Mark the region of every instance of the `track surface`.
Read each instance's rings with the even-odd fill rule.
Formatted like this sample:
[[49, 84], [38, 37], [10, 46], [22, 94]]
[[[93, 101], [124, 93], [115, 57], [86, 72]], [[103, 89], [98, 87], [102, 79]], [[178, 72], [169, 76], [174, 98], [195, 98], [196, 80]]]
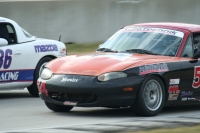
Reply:
[[200, 106], [190, 106], [170, 107], [164, 108], [162, 112], [158, 116], [152, 117], [138, 117], [133, 114], [130, 109], [125, 108], [121, 109], [94, 108], [84, 108], [76, 107], [71, 110], [71, 112], [65, 113], [56, 113], [51, 111], [47, 109], [43, 101], [39, 98], [34, 98], [30, 96], [28, 92], [26, 90], [20, 91], [0, 92], [0, 133], [3, 132], [28, 133], [26, 132], [37, 133], [42, 132], [54, 133], [58, 132], [59, 133], [90, 133], [117, 132], [122, 132], [140, 130], [149, 129], [147, 128], [174, 127], [188, 125], [194, 125], [200, 123]]

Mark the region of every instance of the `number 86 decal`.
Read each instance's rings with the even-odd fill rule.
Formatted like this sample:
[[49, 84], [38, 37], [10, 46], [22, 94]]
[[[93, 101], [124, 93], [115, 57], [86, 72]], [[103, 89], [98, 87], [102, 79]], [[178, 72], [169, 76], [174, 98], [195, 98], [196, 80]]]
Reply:
[[7, 49], [5, 52], [5, 53], [4, 55], [4, 51], [0, 49], [0, 68], [2, 68], [2, 65], [4, 69], [8, 69], [10, 67], [12, 60], [12, 50], [11, 49]]

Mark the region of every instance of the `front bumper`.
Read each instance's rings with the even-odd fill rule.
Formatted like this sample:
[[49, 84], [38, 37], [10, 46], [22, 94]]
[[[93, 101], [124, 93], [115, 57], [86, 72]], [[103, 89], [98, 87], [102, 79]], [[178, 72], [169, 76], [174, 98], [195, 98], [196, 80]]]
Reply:
[[[92, 76], [70, 75], [53, 75], [53, 77], [49, 80], [42, 80], [40, 77], [38, 80], [38, 85], [40, 96], [45, 101], [57, 104], [64, 105], [70, 105], [84, 107], [124, 107], [133, 105], [136, 95], [138, 89], [143, 80], [143, 78], [136, 77], [132, 77], [117, 79], [112, 80], [104, 82], [99, 82], [96, 77]], [[133, 90], [128, 90], [123, 88], [133, 88]]]

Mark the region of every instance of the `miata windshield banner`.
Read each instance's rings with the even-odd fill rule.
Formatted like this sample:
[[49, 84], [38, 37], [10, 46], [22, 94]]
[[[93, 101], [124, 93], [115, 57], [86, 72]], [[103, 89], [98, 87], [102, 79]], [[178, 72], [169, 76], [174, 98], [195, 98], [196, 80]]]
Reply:
[[126, 30], [124, 31], [133, 32], [131, 31], [140, 32], [153, 32], [165, 34], [176, 36], [182, 38], [183, 38], [184, 34], [184, 33], [179, 31], [167, 29], [159, 28], [151, 28], [137, 27], [132, 27], [128, 28], [124, 28], [123, 31]]

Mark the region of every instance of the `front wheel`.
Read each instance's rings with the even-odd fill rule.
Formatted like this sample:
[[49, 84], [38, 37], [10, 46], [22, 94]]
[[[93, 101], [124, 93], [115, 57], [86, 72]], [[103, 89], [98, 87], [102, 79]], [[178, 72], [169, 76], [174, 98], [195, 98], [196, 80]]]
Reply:
[[134, 111], [136, 115], [143, 116], [154, 116], [158, 114], [162, 109], [164, 105], [165, 101], [165, 88], [161, 79], [156, 76], [149, 76], [149, 77], [145, 79], [140, 88], [135, 102], [133, 108]]
[[43, 58], [41, 59], [36, 67], [34, 74], [34, 79], [32, 85], [28, 87], [27, 88], [29, 92], [32, 96], [37, 97], [39, 96], [38, 91], [37, 84], [37, 80], [39, 77], [41, 73], [43, 68], [48, 62], [52, 60], [52, 58], [48, 57]]
[[74, 106], [69, 106], [59, 105], [51, 103], [45, 101], [46, 106], [51, 110], [57, 112], [69, 112], [73, 107]]

